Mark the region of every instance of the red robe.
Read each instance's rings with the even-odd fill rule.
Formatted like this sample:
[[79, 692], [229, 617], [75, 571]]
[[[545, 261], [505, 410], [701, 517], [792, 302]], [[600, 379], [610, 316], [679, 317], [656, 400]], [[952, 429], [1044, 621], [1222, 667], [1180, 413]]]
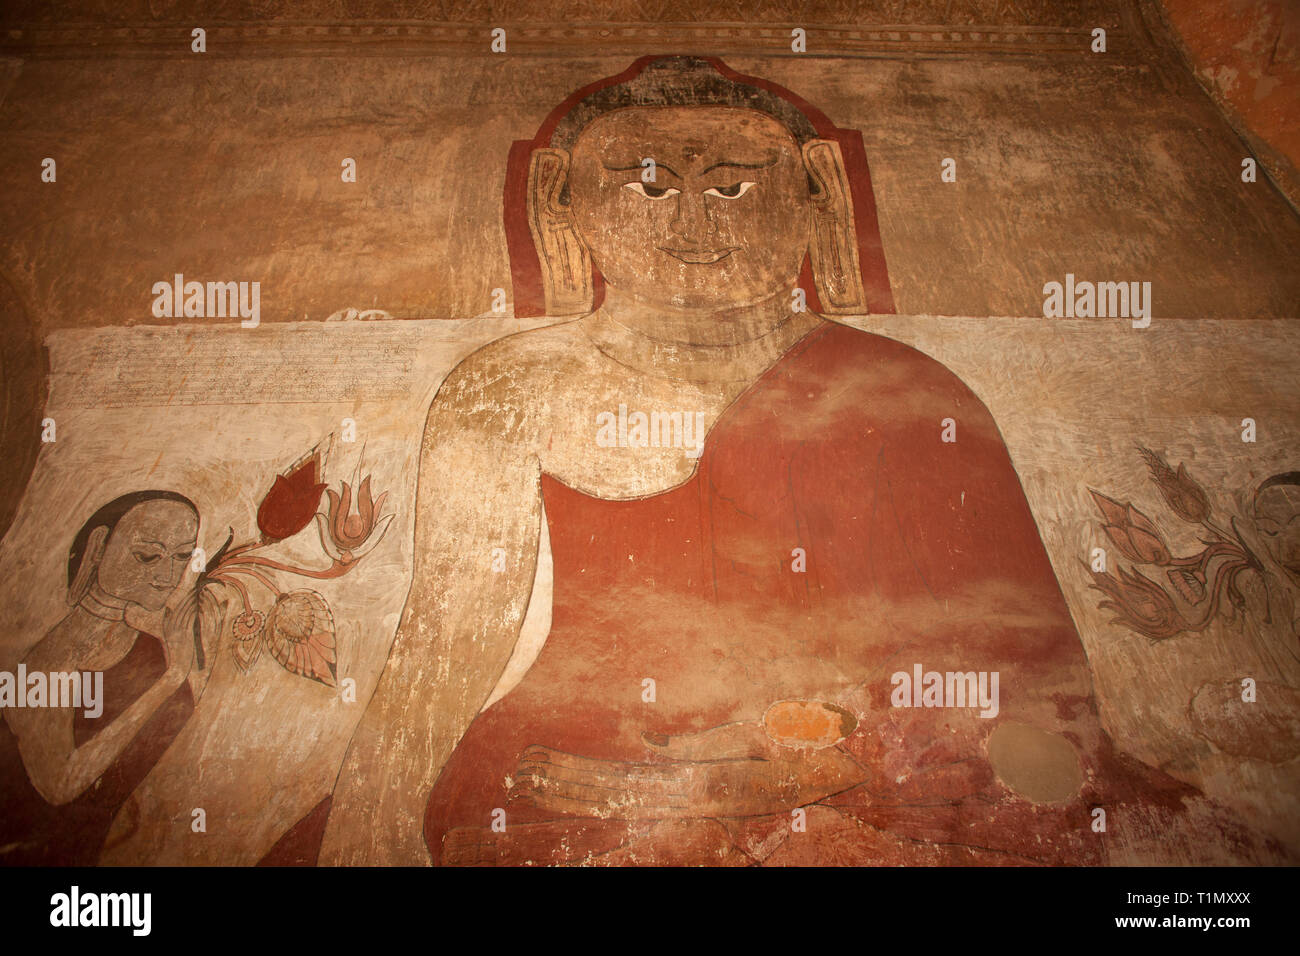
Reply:
[[[1099, 721], [1086, 658], [1005, 445], [985, 405], [947, 368], [904, 344], [843, 326], [827, 324], [799, 342], [730, 406], [712, 428], [693, 478], [668, 492], [623, 502], [593, 498], [544, 474], [542, 484], [554, 563], [553, 623], [546, 644], [518, 687], [477, 717], [442, 772], [426, 806], [425, 834], [434, 862], [444, 862], [444, 836], [476, 844], [480, 862], [805, 863], [1099, 863], [1107, 857], [1091, 808], [1129, 813], [1129, 833], [1162, 825], [1196, 790], [1114, 753]], [[819, 699], [839, 704], [858, 717], [857, 729], [840, 744], [866, 771], [866, 783], [806, 806], [806, 831], [792, 829], [790, 808], [758, 816], [666, 823], [567, 816], [506, 801], [521, 753], [532, 744], [604, 761], [662, 762], [642, 741], [641, 734], [675, 735], [758, 718], [782, 699]], [[988, 757], [988, 735], [1009, 720], [1065, 736], [1076, 750], [1084, 780], [1077, 797], [1043, 805], [1024, 800], [997, 780]], [[999, 713], [987, 719], [972, 708], [893, 707], [891, 674], [924, 671], [999, 672]], [[505, 810], [505, 832], [491, 828], [496, 810]], [[644, 679], [655, 681], [654, 702], [643, 700]], [[804, 571], [795, 570], [797, 547], [807, 556]], [[955, 441], [942, 441], [945, 424], [955, 428]]]

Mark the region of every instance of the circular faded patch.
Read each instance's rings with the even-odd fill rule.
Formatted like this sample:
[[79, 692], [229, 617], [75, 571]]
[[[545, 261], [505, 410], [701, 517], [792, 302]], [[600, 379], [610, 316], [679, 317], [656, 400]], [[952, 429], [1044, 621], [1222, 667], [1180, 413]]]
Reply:
[[989, 759], [998, 779], [1017, 794], [1035, 803], [1056, 803], [1068, 800], [1076, 796], [1084, 779], [1075, 748], [1063, 737], [1026, 724], [1004, 723], [993, 732], [988, 741]]
[[773, 703], [765, 713], [762, 722], [768, 737], [777, 745], [805, 749], [820, 749], [835, 745], [853, 732], [857, 725], [857, 718], [844, 708], [824, 701], [804, 700], [787, 700]]

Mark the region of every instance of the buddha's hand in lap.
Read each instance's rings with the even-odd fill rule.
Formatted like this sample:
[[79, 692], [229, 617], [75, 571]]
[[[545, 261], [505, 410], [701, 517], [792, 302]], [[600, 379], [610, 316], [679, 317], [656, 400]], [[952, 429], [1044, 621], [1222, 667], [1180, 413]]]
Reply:
[[510, 800], [559, 813], [600, 818], [649, 819], [747, 816], [783, 812], [812, 803], [862, 783], [866, 775], [854, 759], [832, 744], [798, 747], [774, 742], [762, 720], [724, 725], [698, 733], [667, 737], [643, 734], [647, 749], [665, 759], [652, 763], [601, 760], [569, 754], [544, 746], [530, 746], [521, 757], [510, 791]]

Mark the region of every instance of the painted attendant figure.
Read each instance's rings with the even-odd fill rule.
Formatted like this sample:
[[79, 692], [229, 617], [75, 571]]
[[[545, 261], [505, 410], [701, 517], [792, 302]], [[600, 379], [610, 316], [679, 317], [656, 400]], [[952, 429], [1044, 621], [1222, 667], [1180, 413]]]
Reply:
[[[23, 659], [27, 672], [103, 672], [103, 710], [98, 716], [88, 716], [84, 708], [54, 706], [4, 710], [8, 727], [0, 727], [0, 863], [8, 865], [90, 865], [96, 863], [117, 812], [133, 813], [129, 798], [188, 720], [211, 671], [197, 666], [193, 613], [185, 613], [181, 603], [193, 592], [183, 584], [198, 577], [189, 570], [200, 524], [197, 509], [187, 497], [165, 490], [127, 494], [104, 505], [87, 520], [73, 542], [68, 558], [68, 603], [74, 607]], [[221, 627], [212, 613], [203, 618], [204, 639], [211, 640]], [[216, 648], [214, 643], [204, 646], [210, 660]]]

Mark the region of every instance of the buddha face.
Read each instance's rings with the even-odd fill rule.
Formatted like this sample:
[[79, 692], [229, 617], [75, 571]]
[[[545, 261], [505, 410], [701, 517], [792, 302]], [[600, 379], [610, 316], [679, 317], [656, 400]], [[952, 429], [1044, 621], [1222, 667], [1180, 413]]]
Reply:
[[[585, 128], [571, 149], [568, 184], [571, 222], [610, 288], [653, 305], [689, 309], [744, 307], [793, 290], [809, 243], [810, 192], [800, 147], [787, 129], [774, 118], [754, 110], [726, 107], [627, 108], [601, 115]], [[653, 181], [643, 181], [644, 159], [655, 161]]]
[[196, 545], [199, 518], [183, 503], [167, 500], [151, 500], [140, 503], [125, 513], [109, 535], [97, 569], [98, 582], [101, 589], [113, 597], [155, 611], [163, 607], [181, 581]]

